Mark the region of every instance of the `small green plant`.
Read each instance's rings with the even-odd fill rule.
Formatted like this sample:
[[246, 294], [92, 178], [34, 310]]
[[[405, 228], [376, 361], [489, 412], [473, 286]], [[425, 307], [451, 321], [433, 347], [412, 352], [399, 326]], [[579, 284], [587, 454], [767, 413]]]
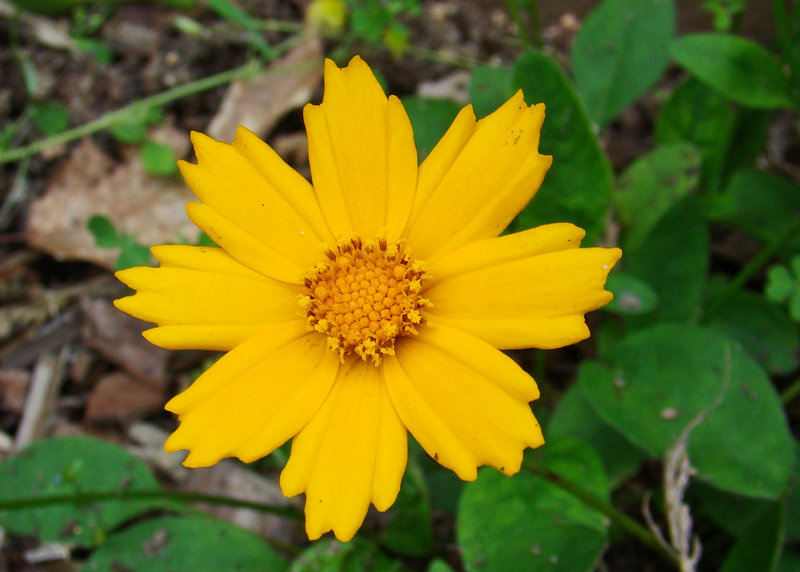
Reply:
[[800, 322], [800, 256], [795, 256], [791, 261], [788, 267], [784, 265], [775, 265], [770, 268], [767, 273], [767, 283], [764, 292], [767, 298], [779, 303], [786, 303], [791, 317], [796, 321]]
[[149, 264], [151, 258], [149, 248], [138, 241], [135, 235], [131, 235], [117, 231], [112, 222], [108, 217], [101, 215], [94, 215], [87, 221], [87, 227], [93, 236], [97, 247], [108, 249], [119, 249], [120, 253], [116, 260], [115, 269], [120, 270], [130, 267]]

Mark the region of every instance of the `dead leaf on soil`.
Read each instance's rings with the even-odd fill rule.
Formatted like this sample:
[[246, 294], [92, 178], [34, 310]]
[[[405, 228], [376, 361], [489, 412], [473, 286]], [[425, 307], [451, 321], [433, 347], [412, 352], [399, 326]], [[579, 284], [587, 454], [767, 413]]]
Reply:
[[23, 408], [30, 381], [31, 376], [29, 371], [23, 369], [9, 368], [4, 368], [0, 370], [0, 400], [3, 410], [14, 413], [20, 413]]
[[168, 381], [167, 364], [170, 355], [169, 351], [152, 345], [141, 336], [141, 332], [150, 326], [139, 320], [131, 317], [117, 310], [110, 301], [101, 299], [91, 300], [83, 297], [81, 304], [85, 319], [82, 335], [86, 345], [98, 351], [108, 360], [125, 370], [138, 380], [149, 385], [159, 391], [165, 387]]
[[286, 112], [306, 103], [322, 79], [323, 72], [321, 39], [317, 36], [309, 35], [282, 58], [264, 71], [261, 75], [249, 80], [237, 80], [232, 82], [216, 115], [210, 123], [207, 132], [211, 137], [223, 141], [230, 141], [234, 138], [237, 127], [241, 124], [260, 136], [266, 136]]
[[[207, 494], [231, 496], [242, 500], [280, 506], [295, 504], [284, 496], [275, 480], [266, 478], [232, 460], [224, 460], [211, 467], [194, 469], [189, 472], [187, 480], [182, 485], [183, 490]], [[254, 532], [262, 536], [287, 541], [291, 541], [295, 523], [285, 517], [260, 513], [249, 509], [228, 507], [215, 505], [210, 506], [198, 505], [208, 512]]]
[[[188, 220], [184, 204], [194, 198], [186, 185], [177, 178], [156, 177], [145, 172], [136, 153], [131, 152], [124, 163], [117, 164], [96, 147], [90, 139], [84, 139], [75, 149], [50, 180], [45, 195], [31, 203], [26, 230], [29, 244], [61, 260], [86, 260], [112, 269], [119, 253], [117, 249], [103, 249], [96, 246], [93, 237], [87, 228], [87, 221], [94, 215], [105, 215], [112, 221], [118, 232], [135, 235], [142, 244], [176, 243], [182, 236], [190, 241], [196, 240], [199, 230]], [[186, 155], [189, 144], [188, 135], [175, 129], [162, 127], [151, 134], [153, 138], [171, 146], [178, 156]]]
[[151, 385], [140, 382], [124, 372], [113, 372], [100, 379], [89, 396], [84, 416], [85, 420], [98, 422], [119, 421], [130, 421], [162, 407], [164, 400], [162, 392]]

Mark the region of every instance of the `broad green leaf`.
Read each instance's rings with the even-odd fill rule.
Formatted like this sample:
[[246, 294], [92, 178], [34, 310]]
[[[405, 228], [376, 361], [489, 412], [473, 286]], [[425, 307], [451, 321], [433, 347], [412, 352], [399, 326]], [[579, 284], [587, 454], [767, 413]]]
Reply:
[[554, 60], [539, 52], [531, 51], [520, 56], [514, 67], [513, 86], [522, 89], [527, 103], [545, 102], [547, 115], [541, 133], [540, 153], [553, 155], [553, 163], [539, 191], [511, 225], [511, 230], [522, 230], [546, 223], [569, 221], [587, 230], [586, 244], [593, 244], [601, 234], [613, 186], [611, 166], [601, 148], [586, 112], [572, 85], [562, 69]]
[[617, 214], [624, 227], [623, 251], [635, 249], [639, 246], [658, 221], [669, 209], [673, 204], [696, 188], [698, 181], [702, 154], [693, 145], [685, 143], [658, 146], [654, 151], [637, 159], [623, 174], [619, 179], [613, 196]]
[[773, 502], [769, 508], [763, 512], [759, 518], [749, 526], [727, 555], [719, 572], [772, 572], [776, 569], [783, 542], [783, 532], [785, 516], [783, 502]]
[[[785, 178], [774, 174], [747, 169], [743, 169], [735, 173], [725, 191], [726, 202], [728, 209], [720, 218], [752, 236], [761, 242], [767, 244], [783, 234], [796, 220], [800, 211], [800, 189]], [[784, 253], [800, 250], [800, 236], [795, 236], [784, 249]]]
[[427, 570], [427, 572], [454, 572], [453, 568], [449, 565], [443, 560], [439, 559], [436, 559], [432, 561]]
[[204, 516], [186, 517], [167, 516], [136, 523], [113, 535], [91, 555], [82, 568], [84, 572], [96, 571], [133, 570], [140, 572], [166, 572], [178, 570], [218, 570], [255, 571], [265, 570], [281, 572], [288, 568], [288, 563], [280, 557], [260, 538], [229, 523]]
[[403, 98], [403, 104], [409, 116], [414, 132], [414, 138], [420, 160], [427, 156], [446, 131], [459, 111], [461, 106], [453, 102], [446, 100], [413, 96]]
[[723, 490], [761, 498], [773, 499], [784, 493], [793, 467], [793, 443], [778, 395], [762, 369], [738, 344], [720, 333], [694, 325], [677, 323], [659, 325], [633, 334], [611, 347], [606, 354], [607, 365], [585, 361], [580, 370], [581, 385], [587, 398], [603, 420], [612, 425], [655, 457], [661, 457], [676, 442], [688, 424], [700, 416], [705, 419], [690, 433], [688, 453], [699, 478]]
[[51, 135], [62, 132], [68, 127], [70, 118], [68, 109], [60, 104], [40, 104], [32, 107], [30, 111], [31, 118], [38, 130], [47, 135]]
[[669, 45], [675, 34], [675, 10], [672, 0], [605, 0], [590, 13], [576, 34], [572, 52], [572, 63], [576, 86], [592, 118], [601, 126], [606, 125], [621, 111], [641, 96], [660, 79], [669, 61]]
[[[161, 488], [144, 463], [121, 447], [96, 439], [68, 437], [36, 442], [0, 463], [0, 501], [34, 497], [60, 496], [83, 492], [157, 491]], [[67, 503], [17, 510], [0, 510], [0, 525], [13, 533], [37, 535], [41, 540], [74, 543], [84, 546], [99, 545], [114, 528], [133, 517], [153, 508], [166, 506], [164, 501], [125, 500], [123, 501], [89, 502], [79, 505]]]
[[101, 215], [93, 215], [87, 222], [87, 227], [93, 236], [95, 241], [96, 245], [102, 248], [114, 248], [119, 247], [121, 243], [120, 238], [112, 222], [108, 217]]
[[670, 47], [671, 56], [684, 68], [731, 100], [750, 107], [769, 109], [792, 106], [793, 102], [789, 82], [778, 61], [764, 48], [755, 42], [739, 36], [717, 33], [700, 33], [685, 36], [673, 41]]
[[614, 484], [620, 484], [636, 472], [641, 462], [648, 458], [643, 450], [629, 442], [623, 434], [600, 418], [585, 396], [580, 381], [563, 395], [555, 412], [549, 422], [545, 434], [549, 440], [567, 437], [578, 438], [593, 448], [602, 462], [606, 472]]
[[304, 550], [290, 565], [289, 572], [400, 572], [402, 568], [399, 562], [391, 559], [387, 556], [374, 544], [357, 537], [348, 543], [343, 543], [333, 539], [323, 539], [314, 543]]
[[[800, 351], [800, 338], [796, 327], [782, 307], [750, 291], [739, 291], [732, 295], [707, 324], [711, 329], [716, 329], [739, 341], [752, 357], [758, 361], [768, 372], [776, 374], [789, 374], [797, 368], [797, 356]], [[710, 302], [723, 291], [724, 283], [715, 284], [709, 290], [707, 298]]]
[[800, 444], [796, 440], [795, 445], [795, 452], [796, 462], [794, 468], [794, 474], [793, 487], [786, 503], [786, 519], [785, 534], [788, 542], [796, 542], [800, 540]]
[[747, 533], [748, 529], [765, 511], [771, 507], [774, 501], [750, 497], [724, 491], [702, 482], [693, 482], [687, 493], [687, 502], [696, 516], [701, 513], [706, 516], [721, 529], [736, 537], [742, 537]]
[[628, 273], [646, 282], [655, 292], [658, 298], [658, 306], [650, 313], [640, 316], [631, 316], [628, 321], [633, 325], [638, 326], [668, 320], [688, 320], [694, 315], [702, 299], [709, 262], [708, 244], [709, 240], [709, 230], [698, 203], [694, 197], [688, 196], [673, 205], [652, 228], [638, 249], [624, 252]]
[[645, 314], [653, 310], [658, 305], [658, 296], [648, 284], [629, 274], [618, 271], [610, 273], [606, 282], [606, 289], [613, 293], [614, 299], [603, 307], [604, 311], [627, 315]]
[[513, 95], [512, 83], [514, 70], [510, 67], [500, 66], [481, 65], [473, 69], [469, 88], [470, 100], [473, 105], [476, 116], [481, 118], [493, 112]]
[[153, 141], [147, 141], [142, 146], [140, 156], [141, 161], [146, 171], [154, 175], [167, 176], [178, 174], [177, 159], [174, 152], [169, 146]]
[[[575, 572], [592, 570], [605, 545], [607, 523], [605, 516], [588, 507], [574, 496], [549, 482], [524, 470], [511, 478], [491, 469], [483, 469], [475, 482], [467, 484], [462, 495], [457, 521], [457, 537], [466, 571], [536, 572], [541, 570]], [[550, 439], [546, 445], [531, 454], [535, 462], [578, 484], [599, 498], [608, 500], [609, 485], [601, 463], [592, 449], [578, 440], [566, 439]]]
[[786, 546], [781, 554], [777, 567], [775, 568], [776, 572], [797, 572], [800, 568], [800, 551], [794, 550]]
[[410, 460], [404, 476], [401, 489], [397, 499], [388, 514], [389, 519], [383, 532], [381, 545], [396, 553], [409, 556], [425, 556], [430, 552], [433, 541], [430, 506], [424, 476], [420, 468], [414, 461]]

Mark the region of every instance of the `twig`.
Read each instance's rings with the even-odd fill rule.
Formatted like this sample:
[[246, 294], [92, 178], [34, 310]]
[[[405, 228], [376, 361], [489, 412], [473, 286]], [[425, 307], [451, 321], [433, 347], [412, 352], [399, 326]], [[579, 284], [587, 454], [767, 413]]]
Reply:
[[63, 346], [58, 356], [51, 352], [47, 352], [41, 355], [34, 370], [31, 383], [31, 388], [26, 400], [20, 423], [16, 435], [15, 448], [19, 450], [39, 438], [43, 437], [46, 431], [45, 423], [64, 375], [66, 367], [68, 352], [68, 346]]
[[731, 366], [731, 353], [730, 346], [725, 346], [725, 366], [722, 386], [715, 400], [688, 423], [681, 433], [675, 444], [668, 449], [664, 458], [663, 481], [666, 515], [670, 539], [668, 543], [662, 532], [653, 519], [649, 507], [650, 494], [646, 495], [643, 501], [643, 513], [648, 526], [664, 549], [671, 553], [678, 562], [681, 572], [695, 572], [702, 554], [702, 547], [698, 537], [692, 534], [693, 523], [689, 506], [683, 500], [693, 472], [688, 453], [688, 440], [691, 432], [705, 420], [711, 412], [723, 402], [729, 386]]

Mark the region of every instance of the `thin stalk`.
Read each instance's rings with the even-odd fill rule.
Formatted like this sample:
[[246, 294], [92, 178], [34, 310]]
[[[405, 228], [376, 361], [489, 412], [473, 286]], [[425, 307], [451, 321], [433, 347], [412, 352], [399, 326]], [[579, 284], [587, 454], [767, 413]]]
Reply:
[[700, 318], [700, 322], [707, 322], [719, 312], [736, 292], [742, 289], [750, 279], [760, 271], [776, 253], [789, 243], [800, 231], [800, 217], [797, 217], [791, 225], [774, 240], [759, 252], [750, 262], [746, 264], [718, 297], [709, 306]]
[[636, 521], [607, 502], [599, 498], [584, 488], [559, 474], [538, 464], [526, 463], [525, 467], [531, 473], [544, 479], [571, 494], [588, 506], [606, 516], [619, 527], [638, 539], [643, 544], [657, 553], [666, 561], [678, 568], [679, 564], [675, 557], [669, 552], [647, 528]]
[[37, 154], [48, 148], [73, 141], [86, 136], [108, 128], [126, 119], [132, 115], [144, 112], [147, 108], [162, 106], [173, 101], [228, 83], [236, 79], [249, 78], [257, 74], [262, 68], [257, 62], [252, 61], [240, 67], [200, 79], [168, 90], [140, 100], [114, 111], [107, 113], [92, 121], [68, 130], [47, 137], [25, 146], [0, 152], [0, 164], [19, 160]]
[[800, 392], [800, 378], [798, 378], [781, 393], [781, 400], [784, 405], [786, 405], [792, 401]]
[[302, 519], [302, 513], [293, 507], [282, 507], [216, 495], [188, 492], [161, 490], [129, 490], [127, 491], [93, 492], [79, 492], [56, 495], [47, 495], [17, 498], [0, 501], [0, 511], [10, 511], [44, 507], [62, 504], [84, 505], [88, 503], [99, 502], [112, 502], [138, 500], [152, 500], [161, 499], [174, 500], [189, 503], [202, 503], [228, 506], [247, 509], [294, 519]]

